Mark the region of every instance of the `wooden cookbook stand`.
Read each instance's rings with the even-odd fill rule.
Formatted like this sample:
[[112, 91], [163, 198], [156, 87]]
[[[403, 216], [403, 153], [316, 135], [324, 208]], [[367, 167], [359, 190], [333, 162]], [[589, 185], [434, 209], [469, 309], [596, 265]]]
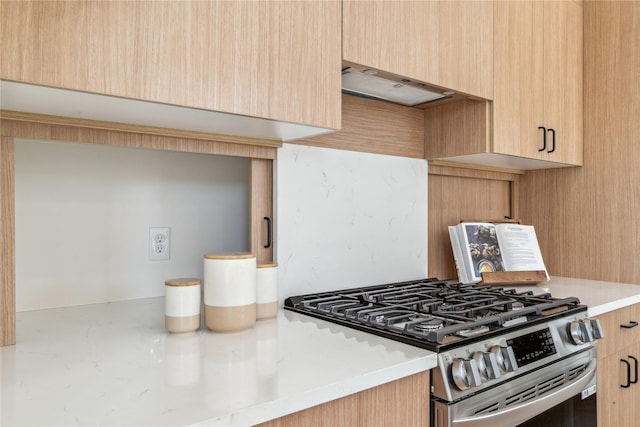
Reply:
[[545, 271], [542, 270], [538, 271], [511, 271], [507, 272], [503, 271], [495, 272], [485, 272], [481, 273], [482, 279], [478, 284], [479, 285], [499, 286], [510, 285], [532, 285], [547, 281], [547, 277]]

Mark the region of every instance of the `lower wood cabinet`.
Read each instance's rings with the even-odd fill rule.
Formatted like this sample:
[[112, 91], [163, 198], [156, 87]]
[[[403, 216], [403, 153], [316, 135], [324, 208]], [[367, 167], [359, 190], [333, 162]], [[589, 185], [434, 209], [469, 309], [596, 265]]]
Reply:
[[597, 386], [598, 416], [598, 425], [602, 427], [617, 426], [631, 426], [638, 425], [638, 417], [640, 417], [640, 384], [638, 380], [640, 357], [640, 326], [636, 326], [640, 319], [640, 303], [632, 306], [611, 312], [599, 317], [606, 337], [598, 343], [598, 382]]
[[366, 427], [379, 426], [400, 426], [407, 427], [430, 426], [429, 411], [430, 375], [428, 371], [404, 378], [320, 405], [258, 425], [262, 427], [311, 427], [334, 426]]
[[638, 362], [640, 358], [640, 344], [635, 344], [619, 351], [619, 352], [598, 360], [598, 387], [597, 391], [598, 409], [598, 426], [606, 427], [611, 426], [630, 426], [637, 425], [640, 414], [640, 383], [638, 383]]

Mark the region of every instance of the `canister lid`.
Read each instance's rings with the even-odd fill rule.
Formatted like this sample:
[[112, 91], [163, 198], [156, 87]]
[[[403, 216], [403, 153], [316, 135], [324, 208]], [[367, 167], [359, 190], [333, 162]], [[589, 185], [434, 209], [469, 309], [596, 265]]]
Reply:
[[165, 285], [168, 286], [191, 286], [200, 285], [201, 283], [200, 279], [196, 278], [177, 278], [175, 279], [170, 279], [166, 281], [165, 280]]
[[269, 268], [276, 267], [279, 265], [276, 263], [266, 263], [262, 264], [259, 264], [255, 267], [260, 268]]
[[205, 254], [204, 257], [206, 259], [220, 259], [224, 260], [239, 259], [244, 259], [255, 258], [255, 255], [253, 253], [239, 252], [230, 252], [232, 253], [209, 254]]

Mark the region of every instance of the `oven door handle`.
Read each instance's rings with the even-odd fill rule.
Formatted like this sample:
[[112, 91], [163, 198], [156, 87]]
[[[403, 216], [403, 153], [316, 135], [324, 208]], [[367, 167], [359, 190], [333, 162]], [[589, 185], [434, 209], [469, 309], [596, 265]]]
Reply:
[[498, 425], [517, 425], [553, 407], [562, 402], [581, 394], [582, 391], [590, 387], [592, 382], [595, 383], [596, 375], [596, 366], [595, 359], [589, 363], [587, 371], [583, 376], [569, 384], [553, 392], [551, 392], [541, 397], [532, 399], [521, 404], [502, 411], [484, 415], [470, 417], [452, 421], [452, 426], [459, 427], [494, 427]]

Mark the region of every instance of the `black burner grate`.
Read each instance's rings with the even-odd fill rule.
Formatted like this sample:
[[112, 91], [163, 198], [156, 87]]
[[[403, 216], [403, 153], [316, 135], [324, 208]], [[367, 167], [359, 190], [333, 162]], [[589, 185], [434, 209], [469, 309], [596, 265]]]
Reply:
[[531, 291], [519, 292], [515, 289], [470, 284], [450, 283], [431, 278], [427, 279], [290, 297], [285, 302], [285, 309], [302, 313], [435, 351], [489, 334], [500, 334], [506, 330], [533, 324], [586, 309], [577, 298], [554, 299], [550, 294], [534, 295]]

